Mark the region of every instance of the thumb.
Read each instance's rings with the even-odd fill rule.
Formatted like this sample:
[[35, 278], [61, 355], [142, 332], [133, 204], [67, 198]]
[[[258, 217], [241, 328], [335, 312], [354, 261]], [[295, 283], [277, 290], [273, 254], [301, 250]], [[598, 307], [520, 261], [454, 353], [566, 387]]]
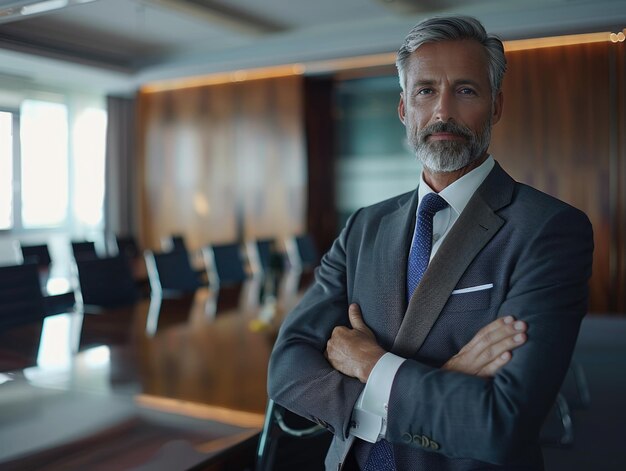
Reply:
[[364, 330], [370, 330], [365, 323], [364, 323], [359, 305], [354, 303], [349, 306], [348, 314], [351, 326], [354, 329], [363, 331]]

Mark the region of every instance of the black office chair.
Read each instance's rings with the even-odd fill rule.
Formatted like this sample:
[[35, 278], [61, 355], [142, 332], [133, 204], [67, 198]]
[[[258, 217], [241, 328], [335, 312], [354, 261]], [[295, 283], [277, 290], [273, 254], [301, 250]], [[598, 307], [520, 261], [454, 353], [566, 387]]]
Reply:
[[187, 246], [183, 235], [179, 234], [174, 234], [164, 238], [161, 241], [161, 247], [164, 252], [169, 252], [173, 251], [180, 250], [187, 252]]
[[273, 257], [275, 253], [274, 245], [275, 243], [274, 239], [258, 239], [248, 244], [248, 255], [252, 270], [256, 274], [263, 276], [267, 275], [272, 270]]
[[127, 261], [124, 257], [116, 256], [117, 257], [77, 259], [76, 263], [81, 295], [83, 304], [89, 308], [93, 306], [106, 308], [123, 306], [132, 304], [138, 300], [139, 296], [136, 285]]
[[37, 265], [39, 281], [41, 289], [45, 292], [50, 272], [51, 259], [47, 244], [31, 245], [26, 245], [19, 243], [17, 245], [22, 256], [23, 262], [26, 264], [31, 263]]
[[270, 399], [268, 402], [264, 424], [258, 444], [255, 471], [285, 471], [289, 470], [310, 471], [318, 471], [324, 468], [324, 459], [332, 438], [332, 434], [322, 427], [287, 410]]
[[25, 323], [45, 317], [44, 297], [41, 290], [37, 265], [33, 263], [28, 263], [21, 265], [0, 267], [0, 329], [6, 328]]
[[284, 242], [289, 268], [288, 275], [285, 279], [285, 286], [284, 291], [290, 296], [296, 296], [301, 289], [309, 285], [313, 278], [314, 269], [318, 266], [320, 258], [319, 253], [313, 240], [309, 234], [286, 238]]
[[576, 354], [574, 354], [562, 386], [560, 392], [564, 397], [572, 410], [583, 409], [589, 408], [591, 404], [591, 395], [586, 375], [581, 363], [577, 361]]
[[82, 260], [86, 260], [98, 258], [94, 241], [72, 241], [71, 243], [73, 256], [76, 261]]
[[295, 240], [301, 265], [303, 269], [308, 270], [315, 268], [318, 264], [320, 259], [318, 250], [312, 238], [309, 234], [299, 236], [295, 237]]
[[253, 279], [257, 280], [260, 284], [259, 297], [259, 302], [263, 303], [269, 298], [275, 298], [279, 297], [279, 287], [283, 275], [284, 261], [283, 254], [276, 250], [276, 244], [274, 239], [258, 239], [246, 243], [246, 251], [251, 272]]
[[215, 306], [216, 312], [225, 309], [238, 307], [242, 309], [258, 305], [260, 285], [260, 280], [251, 278], [247, 272], [245, 259], [241, 246], [237, 243], [204, 246], [202, 250], [203, 258], [209, 285], [214, 293]]
[[33, 245], [26, 245], [20, 244], [20, 247], [24, 263], [32, 263], [36, 265], [39, 270], [48, 270], [51, 263], [51, 259], [49, 251], [47, 244]]
[[115, 235], [115, 243], [117, 254], [124, 256], [130, 259], [134, 259], [140, 256], [141, 252], [138, 244], [134, 236], [130, 235]]
[[35, 365], [45, 318], [50, 315], [66, 312], [73, 310], [75, 301], [73, 292], [52, 296], [44, 296], [40, 286], [39, 271], [36, 263], [26, 263], [21, 265], [0, 267], [0, 333], [3, 337], [0, 341], [0, 371], [20, 369]]
[[151, 290], [151, 293], [158, 296], [176, 296], [180, 294], [193, 292], [202, 286], [203, 284], [197, 272], [191, 266], [187, 252], [182, 250], [176, 250], [168, 252], [161, 252], [145, 251], [145, 258]]
[[554, 404], [551, 409], [544, 423], [540, 432], [540, 444], [544, 447], [568, 447], [573, 443], [574, 437], [574, 430], [570, 408], [564, 396], [559, 393]]
[[203, 256], [208, 273], [210, 285], [216, 289], [220, 287], [241, 284], [248, 278], [245, 267], [245, 262], [242, 254], [240, 245], [236, 243], [205, 246], [202, 250]]
[[296, 236], [285, 239], [285, 247], [290, 267], [295, 270], [302, 271], [309, 271], [315, 268], [319, 263], [320, 258], [319, 253], [312, 238], [309, 234], [303, 234], [305, 235]]

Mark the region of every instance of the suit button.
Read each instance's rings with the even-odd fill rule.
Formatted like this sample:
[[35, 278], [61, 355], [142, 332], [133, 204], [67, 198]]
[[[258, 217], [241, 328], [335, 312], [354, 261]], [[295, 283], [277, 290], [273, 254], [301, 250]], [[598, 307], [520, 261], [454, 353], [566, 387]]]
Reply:
[[412, 442], [412, 435], [408, 433], [404, 433], [402, 436], [402, 440], [403, 442], [408, 444]]
[[422, 441], [422, 437], [423, 436], [415, 434], [417, 435], [413, 435], [412, 440], [414, 443], [421, 446]]
[[434, 450], [438, 450], [440, 447], [440, 445], [436, 442], [431, 440], [430, 443], [430, 448]]
[[421, 446], [425, 448], [428, 448], [430, 444], [430, 438], [424, 435], [421, 438]]

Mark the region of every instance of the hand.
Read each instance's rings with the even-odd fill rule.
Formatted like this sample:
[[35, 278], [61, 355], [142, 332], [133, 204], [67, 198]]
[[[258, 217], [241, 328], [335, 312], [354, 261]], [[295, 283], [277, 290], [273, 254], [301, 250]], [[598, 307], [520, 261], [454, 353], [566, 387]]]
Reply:
[[358, 304], [350, 304], [348, 312], [351, 328], [341, 326], [335, 327], [326, 347], [325, 356], [331, 365], [338, 371], [348, 376], [358, 378], [361, 382], [365, 383], [377, 361], [386, 353], [377, 343], [374, 334], [364, 322]]
[[495, 320], [480, 330], [469, 343], [464, 346], [461, 350], [443, 365], [443, 369], [459, 372], [482, 377], [491, 377], [511, 359], [513, 350], [524, 344], [527, 339], [526, 333], [527, 325], [522, 321], [516, 321], [511, 315]]

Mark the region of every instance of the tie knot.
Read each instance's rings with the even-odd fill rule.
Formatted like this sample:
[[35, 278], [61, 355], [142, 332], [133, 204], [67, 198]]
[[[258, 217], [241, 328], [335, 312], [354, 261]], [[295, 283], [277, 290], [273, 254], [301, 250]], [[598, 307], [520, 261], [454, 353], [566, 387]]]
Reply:
[[427, 193], [423, 198], [419, 206], [418, 214], [426, 214], [430, 216], [434, 216], [434, 214], [448, 206], [448, 204], [439, 194], [435, 193]]

